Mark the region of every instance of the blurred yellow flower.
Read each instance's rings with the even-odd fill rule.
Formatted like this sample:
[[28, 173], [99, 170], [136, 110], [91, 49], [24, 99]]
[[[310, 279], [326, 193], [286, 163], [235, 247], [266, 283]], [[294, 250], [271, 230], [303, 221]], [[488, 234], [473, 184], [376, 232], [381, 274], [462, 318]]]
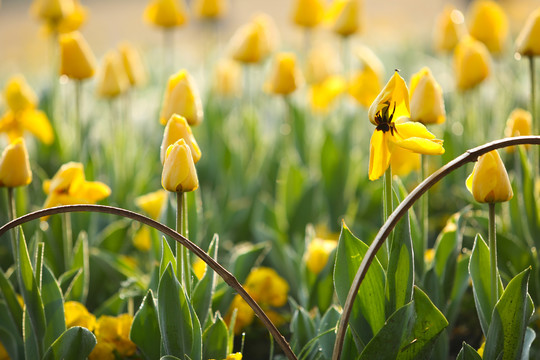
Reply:
[[[43, 184], [43, 191], [48, 194], [43, 207], [46, 208], [63, 205], [82, 204], [92, 204], [105, 198], [110, 195], [111, 191], [109, 187], [103, 183], [97, 181], [91, 182], [85, 180], [83, 165], [80, 163], [70, 162], [61, 166], [57, 173], [50, 180], [46, 180]], [[46, 218], [41, 219], [46, 221]]]
[[516, 43], [516, 51], [520, 54], [524, 56], [540, 56], [540, 8], [538, 8], [530, 14], [524, 26], [520, 32], [517, 38]]
[[188, 20], [187, 8], [184, 0], [151, 0], [145, 9], [143, 17], [145, 21], [149, 24], [165, 28], [170, 28], [184, 25]]
[[329, 240], [318, 238], [314, 238], [309, 244], [306, 251], [305, 260], [307, 268], [313, 273], [317, 275], [322, 271], [327, 264], [329, 257], [330, 253], [336, 248], [337, 244], [336, 240]]
[[[532, 129], [532, 116], [530, 112], [520, 108], [517, 108], [512, 111], [506, 123], [506, 127], [504, 133], [504, 137], [527, 136], [532, 134], [531, 127]], [[514, 146], [504, 148], [511, 154], [514, 150]], [[528, 144], [524, 145], [528, 148], [531, 146]]]
[[370, 145], [369, 179], [375, 180], [382, 176], [390, 164], [391, 153], [396, 145], [417, 153], [435, 155], [439, 155], [445, 153], [441, 142], [421, 124], [409, 121], [409, 94], [404, 79], [396, 72], [386, 85], [370, 107], [368, 115], [371, 122], [376, 125], [376, 129], [371, 138]]
[[490, 75], [490, 55], [485, 45], [470, 36], [465, 36], [460, 41], [454, 50], [453, 61], [454, 70], [458, 89], [463, 91], [473, 88], [485, 80]]
[[392, 172], [392, 174], [401, 177], [407, 176], [410, 172], [415, 171], [419, 169], [421, 164], [421, 155], [419, 154], [398, 146], [393, 149], [390, 160], [390, 164]]
[[30, 10], [33, 15], [42, 20], [47, 22], [56, 23], [67, 16], [75, 10], [74, 7], [73, 1], [67, 0], [34, 0], [31, 6]]
[[245, 302], [241, 296], [237, 294], [234, 298], [230, 306], [230, 310], [225, 318], [226, 323], [230, 324], [231, 317], [234, 310], [237, 309], [236, 319], [234, 326], [234, 333], [237, 335], [241, 333], [242, 329], [248, 326], [252, 323], [255, 316], [254, 312], [249, 305]]
[[64, 310], [66, 326], [68, 329], [75, 326], [80, 326], [92, 331], [94, 330], [96, 323], [96, 319], [94, 315], [89, 312], [84, 305], [78, 302], [74, 301], [67, 301], [64, 305]]
[[114, 351], [115, 349], [113, 344], [108, 342], [102, 342], [98, 341], [96, 345], [93, 349], [88, 358], [90, 360], [116, 360], [116, 355], [115, 357]]
[[454, 6], [447, 4], [441, 14], [439, 14], [436, 20], [433, 36], [435, 50], [446, 53], [448, 52], [452, 52], [460, 40], [467, 32], [464, 21], [464, 17], [463, 13], [455, 8]]
[[242, 360], [242, 353], [238, 352], [236, 353], [235, 353], [227, 355], [226, 359], [224, 360]]
[[4, 89], [4, 93], [3, 93], [7, 106], [14, 112], [18, 112], [36, 108], [38, 103], [38, 99], [36, 94], [28, 84], [22, 75], [13, 75], [8, 81]]
[[265, 86], [268, 92], [278, 95], [288, 95], [295, 91], [300, 86], [303, 81], [300, 71], [296, 64], [296, 56], [292, 53], [285, 52], [279, 53], [274, 57], [274, 64], [268, 80]]
[[328, 9], [325, 15], [325, 21], [330, 27], [332, 31], [341, 36], [347, 37], [355, 33], [360, 30], [360, 25], [361, 7], [360, 0], [333, 0]]
[[201, 123], [203, 119], [203, 110], [201, 101], [198, 90], [192, 78], [186, 70], [181, 70], [169, 78], [167, 87], [164, 95], [161, 113], [160, 114], [160, 123], [165, 126], [173, 114], [177, 114], [183, 116], [191, 126], [195, 126]]
[[228, 1], [224, 0], [194, 0], [193, 5], [193, 10], [196, 16], [200, 18], [207, 19], [215, 19], [223, 17], [226, 13], [228, 9]]
[[131, 315], [125, 314], [121, 314], [116, 317], [103, 315], [96, 321], [95, 334], [98, 344], [107, 344], [111, 346], [104, 346], [98, 350], [99, 354], [92, 352], [90, 355], [90, 359], [102, 359], [97, 355], [106, 356], [107, 358], [108, 351], [112, 349], [111, 354], [117, 353], [121, 357], [125, 357], [134, 355], [136, 351], [136, 346], [129, 338], [129, 334], [133, 318]]
[[230, 52], [233, 59], [242, 63], [257, 63], [264, 59], [273, 51], [277, 44], [277, 30], [272, 18], [265, 14], [258, 14], [248, 23], [239, 28], [234, 34], [230, 41]]
[[142, 225], [138, 231], [135, 234], [132, 241], [135, 248], [143, 252], [150, 250], [151, 246], [152, 239], [151, 238], [150, 228], [148, 226]]
[[374, 53], [369, 48], [362, 46], [356, 49], [355, 53], [360, 62], [362, 67], [351, 77], [349, 84], [349, 93], [358, 103], [367, 108], [371, 105], [381, 90], [382, 88], [382, 80], [384, 69], [382, 63]]
[[323, 18], [324, 14], [324, 9], [325, 5], [323, 0], [295, 0], [293, 7], [292, 16], [293, 21], [296, 25], [307, 28], [311, 28], [315, 27], [320, 24]]
[[80, 80], [92, 77], [94, 75], [96, 66], [96, 59], [90, 47], [82, 35], [79, 32], [75, 31], [61, 35], [59, 39], [60, 45], [60, 74], [68, 77], [72, 79]]
[[102, 67], [97, 80], [97, 94], [102, 97], [107, 98], [114, 98], [126, 92], [130, 85], [129, 79], [122, 64], [120, 56], [116, 51], [113, 50], [106, 53], [102, 63]]
[[123, 66], [126, 74], [132, 87], [145, 85], [147, 78], [146, 70], [139, 52], [134, 46], [127, 42], [123, 42], [123, 43], [119, 45], [118, 50], [120, 54]]
[[80, 4], [79, 0], [65, 0], [66, 3], [69, 3], [68, 7], [70, 10], [70, 12], [64, 14], [60, 19], [54, 20], [49, 20], [45, 22], [44, 26], [44, 30], [46, 34], [61, 34], [70, 32], [78, 30], [82, 26], [86, 20], [88, 16], [88, 9]]
[[217, 94], [224, 96], [236, 96], [240, 94], [242, 90], [242, 70], [240, 66], [237, 62], [230, 59], [222, 59], [217, 62], [214, 70], [213, 89]]
[[155, 191], [135, 198], [135, 204], [144, 211], [148, 214], [151, 219], [156, 220], [160, 217], [163, 207], [167, 198], [167, 192], [162, 189]]
[[276, 271], [270, 268], [264, 267], [259, 267], [251, 271], [247, 278], [244, 286], [248, 292], [258, 303], [265, 304], [275, 307], [280, 307], [286, 304], [289, 287], [286, 281], [278, 275]]
[[190, 148], [182, 138], [168, 147], [165, 158], [162, 175], [162, 185], [164, 189], [173, 192], [188, 192], [196, 190], [199, 186], [197, 175]]
[[305, 70], [305, 75], [306, 81], [310, 84], [320, 83], [329, 77], [338, 73], [340, 64], [334, 48], [329, 44], [317, 44], [308, 54]]
[[30, 167], [28, 154], [23, 138], [17, 138], [4, 149], [0, 158], [0, 187], [10, 187], [10, 188], [29, 185], [32, 180], [32, 173]]
[[485, 44], [490, 52], [494, 54], [500, 54], [504, 49], [508, 35], [509, 27], [507, 17], [500, 5], [494, 1], [490, 0], [476, 0], [471, 3], [466, 18], [470, 20], [468, 26], [470, 35]]
[[411, 120], [420, 122], [425, 125], [430, 124], [440, 124], [444, 122], [446, 117], [443, 94], [440, 86], [433, 76], [429, 68], [425, 67], [412, 76], [410, 88], [410, 100]]
[[345, 92], [347, 88], [347, 84], [344, 78], [338, 75], [334, 75], [329, 77], [322, 81], [311, 86], [310, 91], [310, 103], [313, 110], [320, 112], [326, 112], [338, 97]]
[[202, 154], [190, 127], [186, 119], [182, 116], [175, 114], [173, 114], [166, 125], [160, 150], [160, 157], [163, 165], [165, 161], [165, 157], [168, 150], [168, 147], [176, 142], [180, 139], [184, 139], [185, 143], [190, 147], [192, 157], [195, 164], [200, 160]]
[[0, 360], [10, 360], [10, 357], [2, 343], [0, 341]]
[[428, 249], [427, 248], [424, 254], [424, 263], [425, 263], [429, 266], [433, 261], [435, 257], [435, 249], [431, 248]]
[[200, 280], [202, 279], [206, 271], [207, 266], [205, 262], [201, 259], [197, 257], [197, 258], [193, 264], [193, 270], [197, 278]]
[[474, 167], [472, 172], [466, 181], [467, 188], [472, 193], [475, 200], [481, 203], [491, 203], [508, 201], [513, 198], [513, 193], [509, 178], [504, 165], [497, 151], [494, 150], [479, 157]]

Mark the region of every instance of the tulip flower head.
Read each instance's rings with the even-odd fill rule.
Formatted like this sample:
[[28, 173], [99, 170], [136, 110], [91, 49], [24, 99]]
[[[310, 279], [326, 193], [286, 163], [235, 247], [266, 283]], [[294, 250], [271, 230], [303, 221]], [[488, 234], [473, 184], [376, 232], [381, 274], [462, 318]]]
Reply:
[[334, 0], [329, 7], [325, 15], [325, 21], [330, 27], [332, 31], [341, 36], [347, 37], [359, 31], [360, 27], [360, 19], [361, 7], [360, 0]]
[[147, 75], [140, 53], [132, 44], [125, 42], [118, 47], [124, 69], [130, 83], [132, 87], [140, 86], [146, 83]]
[[430, 124], [442, 124], [445, 120], [445, 109], [443, 96], [441, 87], [436, 81], [428, 67], [423, 67], [418, 73], [414, 74], [411, 80], [410, 93], [410, 100], [411, 120], [420, 122], [425, 125]]
[[520, 54], [524, 56], [540, 56], [540, 8], [538, 8], [530, 14], [516, 41], [516, 51]]
[[[518, 108], [513, 110], [510, 115], [506, 123], [506, 127], [504, 133], [505, 137], [527, 136], [532, 134], [532, 116], [530, 112], [523, 109]], [[511, 146], [505, 148], [507, 152], [512, 153], [515, 147]], [[527, 143], [524, 147], [528, 148], [531, 146]]]
[[454, 50], [453, 63], [458, 89], [464, 91], [473, 88], [483, 82], [490, 75], [490, 55], [485, 45], [470, 36], [465, 36], [458, 44]]
[[459, 41], [467, 32], [464, 21], [464, 14], [450, 5], [446, 5], [442, 13], [437, 18], [434, 33], [434, 46], [437, 51], [446, 53], [454, 50]]
[[472, 2], [466, 18], [470, 19], [469, 26], [469, 31], [470, 35], [485, 44], [490, 52], [494, 54], [500, 54], [504, 49], [509, 30], [508, 19], [502, 8], [495, 1], [489, 0], [476, 0]]
[[31, 13], [41, 20], [52, 23], [57, 23], [74, 11], [74, 5], [72, 0], [35, 0], [32, 4], [31, 9]]
[[70, 33], [64, 34], [60, 36], [60, 74], [68, 77], [72, 79], [81, 80], [89, 78], [94, 75], [96, 67], [96, 59], [90, 47], [84, 38], [79, 32], [75, 31]]
[[[45, 21], [43, 29], [46, 34], [63, 34], [78, 30], [85, 22], [88, 16], [88, 9], [80, 4], [79, 0], [43, 0], [33, 3], [39, 5], [31, 11], [36, 14], [37, 17]], [[51, 14], [55, 14], [57, 15], [41, 17], [36, 13], [51, 5], [57, 9], [62, 9], [62, 11], [58, 12], [54, 10]]]
[[384, 69], [382, 63], [376, 55], [368, 48], [364, 46], [356, 48], [356, 54], [361, 64], [361, 69], [355, 73], [349, 83], [349, 94], [361, 105], [368, 109], [382, 89], [382, 80]]
[[185, 24], [188, 20], [187, 7], [184, 0], [151, 0], [145, 9], [144, 14], [144, 19], [147, 23], [158, 27], [167, 28], [179, 27]]
[[94, 360], [114, 358], [116, 353], [123, 358], [134, 355], [137, 349], [135, 344], [130, 340], [129, 335], [133, 319], [132, 315], [126, 314], [122, 314], [115, 317], [111, 316], [103, 315], [97, 320], [95, 330], [94, 332], [97, 339], [97, 345], [89, 356], [89, 360]]
[[175, 114], [183, 116], [191, 126], [195, 126], [202, 122], [203, 118], [203, 110], [201, 101], [198, 90], [192, 78], [186, 70], [181, 70], [169, 78], [167, 88], [164, 96], [162, 108], [160, 116], [160, 121], [162, 125], [166, 125], [171, 116]]
[[68, 301], [64, 303], [64, 310], [66, 326], [68, 329], [75, 326], [80, 326], [92, 331], [94, 330], [96, 322], [95, 316], [89, 312], [83, 304], [76, 301]]
[[323, 18], [324, 14], [324, 2], [321, 0], [296, 0], [293, 9], [292, 16], [293, 22], [297, 25], [301, 27], [308, 28], [313, 28], [320, 24]]
[[180, 139], [184, 139], [185, 143], [190, 147], [191, 153], [195, 164], [201, 159], [201, 152], [190, 127], [185, 118], [176, 114], [174, 114], [167, 123], [164, 133], [163, 140], [161, 146], [160, 156], [162, 164], [165, 162], [166, 152], [168, 151], [168, 147], [176, 142]]
[[505, 202], [512, 199], [513, 193], [509, 178], [504, 165], [497, 151], [493, 150], [479, 157], [474, 167], [472, 172], [465, 182], [468, 189], [472, 194], [475, 200], [481, 203], [488, 203]]
[[29, 162], [29, 158], [23, 138], [18, 138], [4, 149], [0, 159], [0, 187], [10, 187], [10, 188], [28, 185], [32, 180], [32, 174]]
[[30, 109], [33, 109], [37, 107], [38, 101], [37, 95], [35, 93], [30, 87], [22, 75], [16, 75], [11, 77], [5, 87], [4, 92], [4, 97], [9, 108], [14, 112], [18, 112]]
[[159, 218], [166, 201], [167, 195], [166, 191], [162, 189], [140, 196], [135, 199], [135, 204], [140, 208], [146, 213], [153, 219], [156, 220]]
[[115, 51], [109, 51], [104, 58], [101, 72], [98, 79], [97, 92], [99, 96], [106, 98], [114, 98], [126, 92], [130, 85], [129, 79], [122, 64], [119, 54]]
[[195, 0], [193, 4], [193, 10], [196, 16], [203, 19], [217, 19], [222, 17], [226, 14], [228, 7], [228, 1], [224, 0]]
[[218, 94], [224, 96], [236, 96], [240, 94], [242, 90], [242, 69], [238, 63], [230, 59], [221, 59], [216, 65], [214, 72], [213, 90]]
[[307, 268], [314, 274], [319, 274], [323, 270], [327, 263], [330, 255], [332, 251], [336, 248], [337, 242], [333, 240], [329, 240], [318, 238], [314, 238], [308, 246], [306, 253], [305, 260]]
[[162, 185], [165, 190], [172, 192], [188, 192], [196, 190], [199, 184], [198, 181], [197, 174], [190, 148], [183, 139], [181, 139], [168, 147], [163, 167], [162, 178]]
[[299, 69], [296, 65], [296, 56], [292, 53], [280, 53], [275, 56], [273, 69], [266, 85], [267, 91], [277, 95], [288, 95], [295, 91], [300, 86], [303, 81], [302, 76]]
[[374, 181], [384, 174], [390, 163], [391, 154], [395, 146], [399, 146], [417, 153], [432, 155], [439, 155], [445, 153], [442, 144], [442, 140], [439, 140], [420, 123], [410, 122], [408, 117], [410, 113], [409, 106], [409, 93], [404, 80], [396, 71], [392, 77], [372, 104], [368, 112], [369, 119], [377, 127], [371, 138], [370, 145], [369, 179]]
[[258, 63], [268, 56], [274, 49], [277, 43], [277, 31], [273, 21], [268, 15], [260, 14], [254, 17], [252, 21], [238, 29], [230, 40], [230, 50], [232, 58], [237, 61], [242, 63], [249, 64]]

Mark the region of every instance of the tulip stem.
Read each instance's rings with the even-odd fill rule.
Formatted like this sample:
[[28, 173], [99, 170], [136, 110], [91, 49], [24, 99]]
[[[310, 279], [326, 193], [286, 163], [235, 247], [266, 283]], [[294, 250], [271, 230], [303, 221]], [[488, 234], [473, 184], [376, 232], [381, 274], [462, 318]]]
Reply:
[[65, 271], [70, 270], [71, 261], [70, 261], [72, 253], [72, 226], [71, 217], [70, 213], [64, 213], [62, 216], [62, 224], [64, 235], [63, 247], [64, 255], [64, 259]]
[[75, 134], [74, 138], [76, 138], [75, 147], [71, 150], [80, 149], [81, 162], [85, 163], [86, 157], [86, 153], [85, 144], [83, 144], [84, 130], [81, 113], [82, 91], [82, 80], [75, 80]]
[[[428, 191], [421, 197], [420, 204], [421, 230], [423, 246], [424, 251], [428, 248], [429, 232], [429, 210]], [[421, 155], [421, 182], [425, 179], [429, 173], [429, 168], [428, 159], [426, 155]]]
[[490, 271], [491, 279], [490, 283], [491, 287], [491, 300], [493, 309], [499, 298], [498, 292], [497, 275], [498, 271], [497, 266], [497, 259], [496, 236], [496, 228], [495, 207], [495, 203], [489, 203], [489, 231], [488, 235], [489, 239], [490, 265]]
[[[384, 222], [386, 222], [393, 211], [392, 196], [393, 196], [392, 191], [392, 173], [391, 168], [389, 165], [384, 176], [384, 182], [385, 182], [384, 186], [383, 195], [384, 200], [383, 206], [384, 218]], [[386, 244], [386, 253], [389, 254], [390, 252], [390, 245], [388, 241]]]
[[[14, 187], [7, 187], [8, 205], [8, 213], [10, 221], [16, 219], [16, 204], [14, 196]], [[17, 264], [18, 255], [17, 254], [18, 249], [17, 242], [17, 231], [14, 227], [10, 233], [11, 235], [11, 242], [14, 264]]]
[[[535, 71], [534, 56], [529, 56], [530, 76], [531, 93], [530, 96], [530, 109], [532, 117], [532, 126], [534, 134], [540, 134], [540, 127], [536, 118], [536, 108], [535, 104], [536, 100], [536, 90]], [[539, 175], [540, 173], [540, 147], [536, 154], [536, 161], [534, 162], [536, 167], [536, 174]]]
[[[186, 248], [177, 242], [176, 244], [177, 262], [177, 275], [180, 277], [182, 285], [188, 295], [191, 293], [190, 276], [190, 267], [189, 254]], [[179, 191], [176, 193], [177, 207], [176, 231], [186, 237], [188, 236], [187, 215], [187, 199], [183, 191]]]

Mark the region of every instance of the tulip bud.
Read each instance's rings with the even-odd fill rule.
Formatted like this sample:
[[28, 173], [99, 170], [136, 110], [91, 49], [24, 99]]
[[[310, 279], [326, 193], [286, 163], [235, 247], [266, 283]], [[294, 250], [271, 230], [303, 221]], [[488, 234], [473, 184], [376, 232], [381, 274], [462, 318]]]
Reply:
[[140, 54], [135, 47], [128, 43], [122, 43], [118, 49], [121, 56], [124, 69], [128, 77], [131, 86], [140, 86], [145, 83], [147, 78], [145, 68]]
[[241, 94], [242, 84], [241, 82], [242, 76], [241, 68], [238, 63], [232, 60], [228, 59], [221, 59], [217, 64], [215, 68], [215, 74], [213, 84], [213, 90], [217, 93], [224, 96], [233, 96]]
[[226, 0], [195, 0], [193, 4], [193, 9], [196, 16], [200, 18], [209, 19], [215, 19], [223, 17], [227, 11], [228, 5]]
[[277, 31], [271, 18], [267, 15], [263, 14], [259, 14], [249, 23], [243, 26], [237, 30], [231, 39], [230, 43], [231, 53], [233, 59], [242, 63], [258, 63], [272, 52], [276, 45], [277, 39]]
[[459, 41], [467, 32], [464, 23], [464, 14], [450, 5], [446, 5], [442, 13], [437, 18], [434, 30], [434, 45], [436, 50], [442, 52], [450, 52], [454, 50]]
[[186, 70], [181, 70], [169, 78], [167, 88], [164, 97], [163, 104], [160, 116], [160, 121], [162, 125], [166, 125], [167, 122], [174, 113], [185, 117], [188, 122], [191, 126], [195, 126], [201, 123], [203, 119], [203, 111], [200, 96], [192, 78]]
[[94, 75], [96, 66], [96, 59], [91, 49], [85, 39], [80, 33], [75, 31], [70, 33], [64, 34], [60, 36], [60, 74], [65, 75], [72, 79], [80, 80], [92, 77]]
[[10, 187], [10, 188], [28, 185], [32, 180], [32, 174], [29, 162], [29, 158], [23, 138], [18, 138], [5, 148], [0, 159], [0, 187]]
[[444, 101], [441, 87], [434, 78], [430, 70], [426, 66], [417, 73], [414, 74], [411, 80], [410, 91], [410, 100], [411, 120], [420, 122], [425, 125], [430, 124], [442, 124], [445, 120], [445, 112]]
[[114, 51], [109, 51], [104, 58], [101, 72], [98, 80], [97, 91], [98, 95], [107, 98], [113, 98], [123, 93], [128, 90], [130, 83], [120, 59], [119, 55]]
[[296, 90], [302, 81], [302, 77], [300, 71], [296, 66], [296, 56], [292, 53], [280, 53], [275, 56], [274, 63], [274, 67], [266, 86], [268, 91], [274, 94], [281, 95], [287, 95]]
[[[532, 116], [530, 112], [519, 108], [512, 111], [507, 121], [506, 126], [504, 133], [505, 137], [526, 136], [531, 135], [532, 121]], [[505, 148], [508, 153], [512, 153], [514, 150], [514, 146], [510, 146]], [[527, 144], [525, 145], [527, 148], [531, 145]]]
[[469, 36], [465, 36], [458, 44], [455, 49], [453, 58], [454, 68], [457, 80], [457, 85], [458, 89], [464, 91], [472, 88], [476, 86], [486, 79], [490, 73], [490, 56], [486, 46], [482, 43]]
[[166, 200], [167, 194], [165, 190], [162, 189], [157, 191], [140, 196], [135, 199], [136, 205], [148, 214], [152, 219], [157, 220], [160, 215]]
[[352, 35], [360, 29], [360, 16], [361, 6], [359, 0], [334, 0], [330, 6], [325, 16], [326, 21], [332, 30], [337, 34], [346, 37]]
[[168, 147], [181, 139], [184, 139], [185, 143], [189, 146], [193, 157], [193, 161], [195, 164], [201, 159], [201, 152], [190, 127], [185, 118], [176, 114], [174, 114], [167, 123], [164, 133], [161, 149], [160, 156], [162, 164], [165, 162], [166, 152], [168, 151]]
[[470, 19], [469, 28], [470, 35], [485, 44], [490, 52], [496, 54], [501, 53], [504, 48], [508, 34], [508, 20], [502, 8], [496, 2], [489, 0], [476, 0], [471, 4], [466, 18]]
[[475, 200], [482, 203], [491, 203], [508, 201], [513, 198], [513, 193], [509, 178], [504, 165], [497, 151], [494, 150], [479, 157], [470, 176], [467, 178], [466, 185], [469, 191], [472, 193]]
[[26, 110], [36, 108], [38, 101], [37, 97], [35, 93], [26, 82], [24, 77], [21, 75], [16, 75], [10, 78], [4, 90], [4, 96], [7, 104], [10, 109], [14, 112], [18, 112]]
[[529, 16], [527, 20], [516, 41], [516, 51], [520, 54], [526, 56], [540, 56], [540, 7], [533, 12]]
[[189, 146], [185, 143], [184, 139], [180, 139], [167, 149], [162, 175], [162, 185], [164, 189], [173, 192], [187, 192], [196, 190], [198, 187], [198, 180], [195, 167]]
[[176, 27], [185, 24], [188, 20], [187, 8], [184, 0], [152, 0], [145, 9], [144, 14], [144, 20], [148, 23], [159, 27], [168, 28]]
[[296, 0], [293, 10], [292, 17], [295, 24], [299, 26], [307, 28], [311, 28], [315, 27], [322, 21], [324, 13], [324, 3], [320, 0]]
[[326, 240], [318, 238], [314, 238], [308, 246], [306, 254], [306, 266], [311, 272], [315, 274], [319, 274], [323, 270], [327, 263], [329, 258], [330, 253], [336, 248], [338, 242], [331, 240]]
[[59, 22], [63, 18], [74, 11], [73, 1], [67, 0], [35, 0], [31, 7], [31, 12], [37, 17], [45, 21], [53, 22]]
[[262, 36], [261, 49], [263, 58], [270, 55], [277, 47], [279, 40], [279, 33], [276, 25], [272, 17], [264, 13], [257, 13], [252, 19], [252, 23], [257, 26]]

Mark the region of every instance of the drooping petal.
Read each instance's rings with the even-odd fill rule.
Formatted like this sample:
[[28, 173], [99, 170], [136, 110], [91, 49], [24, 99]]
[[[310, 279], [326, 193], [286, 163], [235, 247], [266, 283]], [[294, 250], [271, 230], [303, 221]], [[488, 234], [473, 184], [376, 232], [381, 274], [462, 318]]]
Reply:
[[400, 140], [406, 139], [412, 137], [418, 137], [428, 139], [435, 139], [435, 135], [430, 132], [423, 124], [416, 122], [406, 121], [405, 122], [406, 118], [401, 118], [396, 121], [395, 127], [396, 129], [396, 138]]
[[33, 134], [35, 136], [41, 141], [49, 146], [53, 142], [54, 138], [54, 134], [53, 129], [46, 115], [43, 111], [37, 110], [27, 110], [22, 114], [20, 119], [22, 127]]
[[395, 138], [390, 137], [390, 141], [396, 145], [403, 148], [410, 150], [417, 153], [428, 155], [439, 155], [444, 154], [445, 151], [442, 145], [442, 140], [431, 140], [423, 138], [417, 137], [412, 137], [405, 139], [396, 141]]
[[391, 152], [388, 145], [389, 132], [385, 132], [376, 130], [373, 134], [370, 141], [370, 149], [369, 176], [369, 180], [375, 180], [381, 177], [389, 166]]
[[111, 194], [111, 189], [105, 184], [101, 182], [97, 181], [87, 182], [89, 181], [83, 181], [73, 195], [77, 198], [83, 201], [90, 203], [95, 203], [107, 197]]

